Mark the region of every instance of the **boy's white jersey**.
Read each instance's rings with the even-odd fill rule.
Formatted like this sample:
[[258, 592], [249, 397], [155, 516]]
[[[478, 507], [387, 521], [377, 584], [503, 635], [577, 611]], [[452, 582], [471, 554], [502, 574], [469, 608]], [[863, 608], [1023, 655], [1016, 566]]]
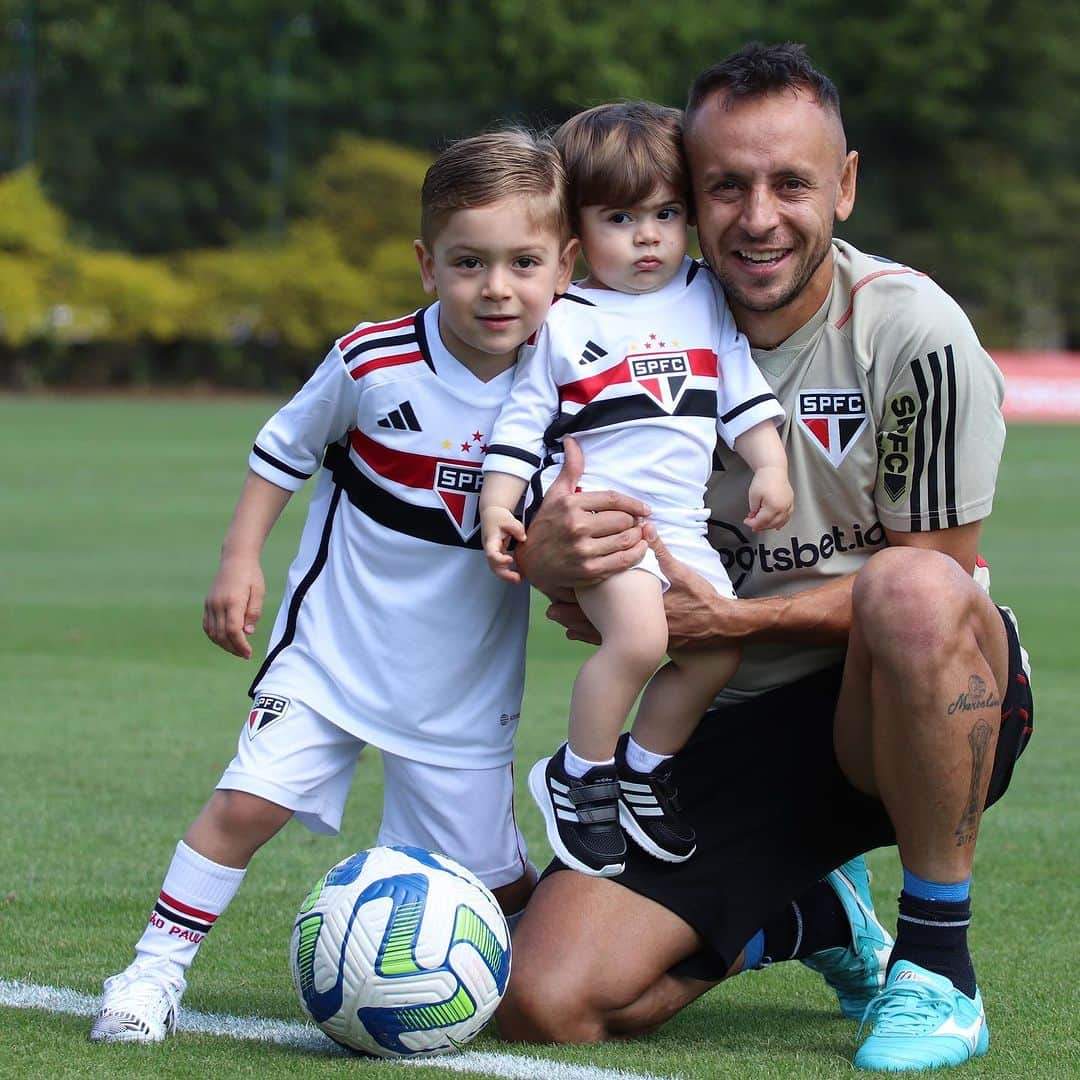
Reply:
[[[926, 275], [905, 266], [863, 254], [846, 242], [833, 240], [834, 269], [831, 293], [815, 316], [777, 349], [753, 351], [755, 360], [787, 412], [782, 431], [795, 498], [793, 517], [782, 530], [751, 534], [742, 523], [750, 474], [742, 460], [721, 446], [708, 494], [710, 542], [719, 550], [739, 597], [754, 598], [800, 591], [852, 573], [886, 544], [885, 528], [897, 532], [920, 532], [965, 525], [990, 515], [1005, 430], [1001, 412], [1003, 380], [960, 307]], [[762, 692], [835, 662], [843, 655], [839, 647], [802, 647], [788, 642], [745, 647], [743, 663], [724, 696]]]
[[559, 471], [551, 465], [562, 461], [559, 440], [569, 434], [580, 443], [585, 459], [584, 490], [617, 489], [649, 504], [655, 523], [700, 531], [705, 518], [704, 495], [718, 433], [729, 447], [745, 431], [763, 421], [783, 417], [776, 397], [753, 363], [745, 337], [738, 333], [721, 291], [708, 268], [688, 258], [673, 279], [655, 292], [639, 294], [573, 287], [558, 300], [534, 340], [522, 349], [509, 400], [500, 413], [484, 468], [531, 479], [539, 468], [548, 467], [544, 484]]
[[284, 489], [295, 490], [319, 472], [297, 556], [292, 564], [264, 663], [251, 691], [299, 698], [334, 723], [375, 746], [418, 761], [454, 767], [489, 768], [510, 761], [523, 692], [528, 588], [507, 585], [489, 571], [481, 548], [477, 512], [482, 462], [497, 412], [511, 386], [513, 369], [483, 383], [448, 353], [439, 337], [437, 304], [392, 322], [362, 324], [338, 341], [298, 394], [269, 420], [258, 435], [248, 463], [257, 474]]

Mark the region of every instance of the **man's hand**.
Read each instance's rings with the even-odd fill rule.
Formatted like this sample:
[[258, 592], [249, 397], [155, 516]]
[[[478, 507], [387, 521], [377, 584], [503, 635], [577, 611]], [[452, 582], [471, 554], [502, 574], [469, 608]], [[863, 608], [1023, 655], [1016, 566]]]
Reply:
[[545, 495], [541, 508], [530, 524], [527, 541], [515, 549], [515, 560], [519, 568], [534, 586], [553, 598], [569, 599], [569, 591], [577, 587], [592, 585], [634, 565], [644, 554], [646, 546], [639, 523], [651, 512], [641, 501], [613, 491], [581, 492], [577, 490], [584, 468], [584, 458], [576, 441], [568, 437], [563, 440], [564, 462], [562, 470]]
[[721, 597], [706, 579], [670, 554], [652, 525], [645, 525], [644, 534], [670, 584], [664, 596], [669, 633], [669, 649], [722, 646], [743, 638], [737, 619], [748, 602]]

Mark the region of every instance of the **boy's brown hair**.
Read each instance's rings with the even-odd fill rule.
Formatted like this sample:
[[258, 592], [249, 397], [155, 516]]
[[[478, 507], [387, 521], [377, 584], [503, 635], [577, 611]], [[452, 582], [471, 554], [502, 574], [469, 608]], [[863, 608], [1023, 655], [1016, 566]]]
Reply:
[[577, 211], [583, 206], [625, 207], [641, 202], [664, 184], [669, 184], [683, 200], [689, 200], [689, 176], [682, 145], [682, 114], [680, 110], [645, 101], [630, 101], [596, 106], [573, 116], [556, 130], [554, 141], [562, 156], [570, 186], [571, 205], [577, 227]]
[[421, 192], [421, 240], [429, 249], [450, 215], [458, 210], [484, 207], [506, 198], [527, 197], [534, 201], [539, 224], [552, 229], [564, 243], [571, 234], [566, 174], [559, 154], [551, 140], [523, 128], [508, 129], [466, 138], [453, 143], [440, 153], [426, 173]]

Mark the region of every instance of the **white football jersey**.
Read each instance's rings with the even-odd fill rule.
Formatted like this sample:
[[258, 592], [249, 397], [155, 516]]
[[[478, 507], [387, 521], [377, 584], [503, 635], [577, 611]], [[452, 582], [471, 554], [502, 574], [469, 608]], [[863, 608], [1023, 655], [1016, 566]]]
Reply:
[[528, 587], [507, 585], [490, 572], [480, 546], [478, 507], [482, 461], [498, 409], [510, 389], [513, 368], [484, 383], [456, 360], [440, 342], [437, 304], [395, 321], [361, 325], [339, 340], [297, 395], [269, 420], [257, 437], [249, 462], [252, 471], [284, 489], [297, 490], [313, 473], [319, 473], [297, 556], [291, 566], [266, 658], [251, 690], [298, 698], [342, 728], [377, 747], [414, 760], [453, 767], [490, 768], [510, 761], [523, 693]]
[[560, 440], [570, 434], [580, 443], [586, 461], [582, 490], [616, 489], [648, 503], [661, 536], [670, 527], [703, 535], [705, 484], [712, 470], [718, 432], [728, 447], [745, 431], [763, 421], [783, 418], [775, 395], [752, 362], [746, 339], [738, 333], [721, 291], [707, 267], [687, 258], [674, 278], [655, 293], [635, 294], [573, 287], [557, 301], [536, 338], [522, 349], [509, 400], [500, 413], [484, 468], [531, 479], [539, 468], [541, 490], [558, 474], [562, 459]]
[[[886, 545], [885, 529], [916, 533], [980, 521], [990, 514], [1005, 430], [1001, 412], [1003, 380], [960, 307], [924, 273], [863, 253], [836, 239], [831, 293], [815, 316], [777, 349], [752, 351], [756, 363], [788, 414], [782, 428], [795, 500], [793, 517], [782, 530], [753, 534], [742, 525], [749, 474], [744, 462], [722, 446], [708, 492], [710, 542], [718, 549], [740, 597], [765, 597], [799, 591], [857, 571], [871, 554]], [[839, 660], [842, 648], [773, 643], [746, 647], [743, 664], [725, 694], [736, 697], [784, 684]]]

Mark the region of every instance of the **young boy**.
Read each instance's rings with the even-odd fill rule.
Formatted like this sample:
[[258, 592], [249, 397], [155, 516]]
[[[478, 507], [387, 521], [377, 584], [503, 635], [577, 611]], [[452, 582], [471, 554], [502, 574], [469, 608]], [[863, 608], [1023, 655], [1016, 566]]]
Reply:
[[[645, 501], [667, 549], [703, 575], [723, 596], [734, 596], [725, 568], [705, 537], [704, 492], [718, 432], [754, 470], [746, 524], [757, 531], [782, 527], [793, 506], [785, 453], [775, 428], [784, 412], [755, 365], [709, 270], [685, 256], [689, 184], [681, 147], [681, 114], [674, 109], [640, 102], [600, 106], [573, 117], [555, 135], [570, 179], [572, 205], [589, 275], [557, 302], [532, 347], [523, 351], [508, 402], [500, 413], [485, 462], [481, 510], [484, 550], [494, 573], [510, 583], [519, 580], [507, 545], [526, 536], [513, 512], [530, 481], [539, 496], [559, 471], [558, 440], [571, 435], [583, 445], [587, 472], [581, 484], [590, 490], [616, 489]], [[612, 877], [624, 869], [625, 833], [655, 858], [681, 863], [695, 852], [694, 831], [682, 822], [669, 762], [739, 662], [738, 651], [672, 651], [671, 662], [656, 673], [669, 644], [662, 596], [667, 583], [651, 551], [635, 568], [577, 592], [578, 601], [603, 641], [583, 666], [572, 690], [568, 743], [530, 771], [530, 789], [546, 819], [548, 841], [565, 864], [586, 873]], [[618, 736], [642, 687], [646, 691], [629, 735]]]
[[260, 431], [205, 609], [203, 630], [221, 648], [246, 659], [265, 591], [259, 558], [265, 539], [293, 491], [317, 470], [320, 474], [265, 660], [252, 685], [253, 705], [241, 732], [237, 754], [178, 847], [130, 967], [110, 979], [90, 1036], [95, 1041], [157, 1042], [173, 1028], [188, 969], [200, 945], [239, 887], [250, 858], [294, 815], [315, 832], [337, 833], [357, 757], [369, 742], [383, 753], [384, 809], [377, 843], [415, 845], [447, 853], [478, 874], [509, 914], [523, 907], [536, 879], [513, 816], [511, 756], [523, 689], [528, 592], [489, 575], [480, 546], [477, 510], [481, 460], [498, 408], [508, 393], [518, 348], [540, 326], [556, 294], [569, 284], [577, 241], [570, 240], [565, 175], [555, 148], [522, 132], [509, 131], [460, 141], [441, 154], [427, 173], [422, 192], [422, 239], [415, 242], [423, 286], [439, 299], [426, 309], [385, 323], [363, 323], [340, 339], [305, 385]]

